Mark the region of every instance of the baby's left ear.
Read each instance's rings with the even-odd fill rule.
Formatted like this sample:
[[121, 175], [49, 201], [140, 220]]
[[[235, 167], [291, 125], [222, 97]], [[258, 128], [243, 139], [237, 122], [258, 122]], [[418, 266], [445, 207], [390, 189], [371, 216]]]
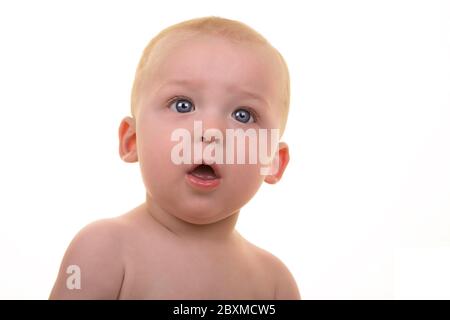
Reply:
[[284, 142], [279, 142], [277, 151], [271, 165], [270, 170], [271, 174], [267, 175], [264, 180], [266, 182], [270, 184], [274, 184], [278, 182], [281, 178], [288, 164], [290, 159], [289, 154], [289, 150], [288, 145]]

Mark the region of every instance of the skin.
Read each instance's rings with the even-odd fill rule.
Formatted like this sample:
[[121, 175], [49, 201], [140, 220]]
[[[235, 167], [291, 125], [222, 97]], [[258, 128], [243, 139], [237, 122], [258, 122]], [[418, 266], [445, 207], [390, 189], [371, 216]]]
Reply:
[[[273, 52], [261, 46], [234, 42], [218, 37], [196, 36], [180, 39], [175, 36], [162, 41], [155, 49], [159, 58], [145, 79], [135, 117], [125, 117], [120, 124], [119, 133], [120, 143], [119, 152], [122, 159], [130, 163], [139, 162], [146, 191], [146, 201], [125, 214], [115, 218], [100, 220], [85, 227], [74, 238], [64, 256], [58, 277], [49, 299], [300, 299], [300, 293], [293, 277], [287, 268], [277, 257], [245, 240], [235, 229], [240, 210], [255, 194], [263, 182], [274, 184], [280, 180], [289, 161], [289, 150], [286, 143], [279, 141], [276, 153], [280, 162], [271, 175], [262, 176], [259, 171], [261, 164], [217, 164], [222, 183], [214, 190], [201, 190], [188, 184], [184, 178], [191, 165], [177, 165], [170, 161], [170, 151], [177, 142], [170, 140], [171, 133], [178, 128], [185, 128], [193, 134], [193, 120], [202, 121], [203, 129], [216, 128], [225, 133], [225, 129], [279, 128], [283, 114], [279, 107], [279, 97], [277, 85], [281, 79], [281, 73]], [[188, 113], [178, 113], [169, 107], [167, 101], [176, 95], [188, 97], [195, 105], [195, 111]], [[240, 106], [250, 106], [258, 113], [257, 122], [241, 123], [230, 115]], [[81, 268], [81, 289], [68, 290], [66, 286], [67, 268], [72, 263]], [[189, 84], [169, 85], [172, 79], [189, 80]], [[242, 93], [241, 88], [261, 97], [256, 99]], [[212, 142], [199, 140], [192, 143], [207, 145]]]

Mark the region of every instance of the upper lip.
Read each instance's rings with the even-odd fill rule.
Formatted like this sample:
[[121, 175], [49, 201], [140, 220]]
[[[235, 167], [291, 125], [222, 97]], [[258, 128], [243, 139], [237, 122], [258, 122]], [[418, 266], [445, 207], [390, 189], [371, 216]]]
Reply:
[[189, 168], [188, 173], [190, 173], [194, 171], [195, 169], [196, 168], [201, 165], [206, 165], [210, 166], [213, 170], [217, 178], [221, 178], [219, 167], [218, 165], [214, 163], [215, 164], [208, 164], [203, 161], [202, 162], [201, 164], [192, 164]]

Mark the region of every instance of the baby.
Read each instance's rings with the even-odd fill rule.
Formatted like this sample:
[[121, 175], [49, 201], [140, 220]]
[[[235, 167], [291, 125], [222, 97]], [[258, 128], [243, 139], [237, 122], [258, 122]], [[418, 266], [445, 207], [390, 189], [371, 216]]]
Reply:
[[[280, 180], [289, 161], [288, 145], [280, 140], [287, 120], [290, 90], [287, 65], [281, 55], [260, 34], [241, 22], [217, 17], [206, 17], [181, 22], [162, 31], [148, 44], [139, 63], [132, 92], [131, 117], [124, 117], [119, 128], [119, 152], [123, 161], [131, 163], [139, 162], [146, 193], [145, 202], [121, 216], [97, 221], [86, 226], [76, 235], [65, 253], [56, 282], [49, 299], [300, 299], [300, 294], [294, 279], [287, 267], [275, 256], [244, 239], [235, 229], [240, 210], [255, 194], [263, 182], [274, 184]], [[259, 152], [270, 145], [269, 157], [247, 163], [234, 157], [240, 153], [247, 160], [255, 157], [255, 144], [232, 143], [243, 134], [249, 141], [256, 135], [259, 140]], [[270, 138], [262, 137], [269, 132], [278, 134]]]

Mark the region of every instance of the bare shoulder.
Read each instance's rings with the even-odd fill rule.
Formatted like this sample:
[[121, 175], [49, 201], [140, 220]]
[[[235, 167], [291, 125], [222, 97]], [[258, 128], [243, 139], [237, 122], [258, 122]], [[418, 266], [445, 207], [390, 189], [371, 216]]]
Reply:
[[275, 291], [274, 296], [276, 300], [297, 300], [301, 299], [300, 293], [297, 285], [295, 279], [290, 271], [284, 263], [277, 257], [271, 253], [255, 245], [248, 242], [251, 249], [256, 254], [263, 264], [267, 267], [269, 276], [275, 284]]
[[80, 230], [75, 236], [68, 247], [63, 258], [56, 281], [49, 298], [52, 299], [116, 299], [119, 295], [124, 273], [124, 264], [122, 250], [122, 236], [124, 228], [124, 223], [122, 219], [117, 218], [99, 220], [89, 224]]

